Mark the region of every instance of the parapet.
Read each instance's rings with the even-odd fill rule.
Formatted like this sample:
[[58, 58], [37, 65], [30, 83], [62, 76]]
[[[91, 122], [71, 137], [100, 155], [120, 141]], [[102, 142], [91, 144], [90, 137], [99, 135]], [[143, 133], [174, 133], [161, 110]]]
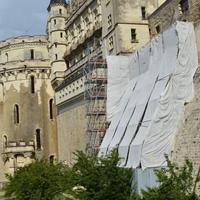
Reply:
[[[5, 39], [7, 40], [0, 41], [0, 70], [3, 69], [9, 69], [18, 68], [24, 66], [30, 67], [31, 66], [36, 66], [41, 67], [39, 66], [44, 65], [49, 66], [49, 56], [47, 47], [48, 43], [47, 36], [45, 35], [39, 35], [35, 36], [21, 36]], [[48, 61], [45, 64], [44, 61]]]
[[0, 41], [0, 49], [7, 46], [19, 44], [28, 43], [47, 43], [47, 36], [45, 35], [40, 35], [32, 36], [28, 35], [24, 35], [22, 36], [12, 37], [5, 40]]

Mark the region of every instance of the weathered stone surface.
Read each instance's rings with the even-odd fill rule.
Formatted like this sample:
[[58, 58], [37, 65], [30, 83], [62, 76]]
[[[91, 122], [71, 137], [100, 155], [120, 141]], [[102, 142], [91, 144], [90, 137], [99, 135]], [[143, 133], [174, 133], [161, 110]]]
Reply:
[[[18, 167], [30, 163], [35, 157], [42, 156], [46, 158], [53, 155], [53, 156], [57, 157], [57, 137], [56, 130], [55, 109], [53, 112], [53, 119], [50, 119], [50, 106], [49, 101], [54, 98], [54, 92], [51, 85], [50, 75], [51, 71], [50, 66], [47, 48], [47, 40], [46, 36], [22, 36], [13, 38], [0, 42], [0, 124], [0, 183], [5, 181], [4, 173], [12, 173]], [[36, 129], [40, 129], [41, 145], [41, 149], [37, 152]], [[18, 106], [19, 119], [17, 123], [16, 122], [15, 106]], [[31, 84], [31, 77], [34, 77], [34, 84]], [[34, 91], [32, 91], [32, 85], [34, 85]]]
[[[200, 72], [199, 68], [198, 68], [194, 78], [194, 91], [195, 95], [193, 100], [185, 106], [185, 112], [181, 124], [175, 140], [174, 149], [172, 153], [172, 159], [180, 165], [182, 165], [186, 158], [192, 161], [194, 165], [194, 174], [196, 174], [200, 166], [200, 153], [199, 155], [200, 147], [200, 88]], [[161, 7], [152, 14], [149, 18], [150, 27], [152, 36], [157, 34], [156, 26], [160, 26], [160, 31], [162, 32], [168, 28], [177, 20], [192, 21], [194, 24], [195, 31], [199, 58], [199, 67], [200, 65], [200, 0], [192, 0], [188, 1], [189, 3], [189, 8], [187, 12], [182, 12], [179, 4], [180, 0], [167, 0]]]

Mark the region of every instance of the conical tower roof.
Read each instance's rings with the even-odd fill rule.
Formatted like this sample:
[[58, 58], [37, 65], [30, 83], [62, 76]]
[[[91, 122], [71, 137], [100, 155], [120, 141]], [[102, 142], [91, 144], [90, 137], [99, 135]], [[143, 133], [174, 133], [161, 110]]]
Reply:
[[50, 10], [51, 5], [56, 4], [63, 4], [65, 7], [67, 5], [66, 0], [50, 0], [50, 3], [48, 7], [48, 10]]

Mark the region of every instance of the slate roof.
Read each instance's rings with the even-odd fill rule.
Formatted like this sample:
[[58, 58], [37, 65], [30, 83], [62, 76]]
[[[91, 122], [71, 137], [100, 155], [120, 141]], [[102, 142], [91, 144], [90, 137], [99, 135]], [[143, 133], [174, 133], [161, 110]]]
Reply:
[[50, 3], [48, 7], [48, 10], [50, 10], [50, 6], [54, 4], [60, 4], [67, 5], [66, 0], [50, 0]]

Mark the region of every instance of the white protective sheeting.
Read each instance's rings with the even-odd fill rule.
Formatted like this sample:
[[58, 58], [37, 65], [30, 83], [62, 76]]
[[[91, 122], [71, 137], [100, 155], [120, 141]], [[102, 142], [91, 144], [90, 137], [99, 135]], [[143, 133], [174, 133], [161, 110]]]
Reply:
[[[120, 156], [122, 158], [121, 166], [136, 168], [141, 165], [144, 168], [165, 166], [165, 161], [164, 154], [169, 154], [172, 149], [175, 133], [177, 132], [178, 126], [184, 110], [184, 103], [190, 101], [193, 97], [193, 76], [198, 65], [197, 52], [193, 27], [191, 23], [178, 22], [178, 23], [154, 39], [148, 44], [127, 59], [120, 57], [109, 57], [108, 68], [108, 93], [111, 92], [108, 96], [108, 104], [113, 108], [108, 111], [111, 120], [111, 124], [105, 136], [100, 149], [99, 155], [105, 155], [115, 148], [117, 148]], [[109, 79], [115, 79], [114, 70], [120, 63], [123, 64], [123, 68], [126, 72], [119, 74], [116, 75], [116, 80]], [[118, 61], [122, 58], [122, 62]], [[113, 86], [114, 82], [117, 85]]]
[[110, 56], [107, 58], [107, 62], [108, 66], [112, 66], [108, 71], [109, 82], [109, 86], [107, 89], [107, 97], [108, 99], [112, 99], [112, 101], [107, 101], [107, 118], [109, 122], [113, 116], [114, 115], [118, 112], [118, 109], [121, 98], [124, 92], [124, 88], [126, 87], [130, 80], [130, 69], [127, 67], [129, 63], [129, 58], [125, 56], [119, 56], [114, 58], [114, 60], [112, 56]]

